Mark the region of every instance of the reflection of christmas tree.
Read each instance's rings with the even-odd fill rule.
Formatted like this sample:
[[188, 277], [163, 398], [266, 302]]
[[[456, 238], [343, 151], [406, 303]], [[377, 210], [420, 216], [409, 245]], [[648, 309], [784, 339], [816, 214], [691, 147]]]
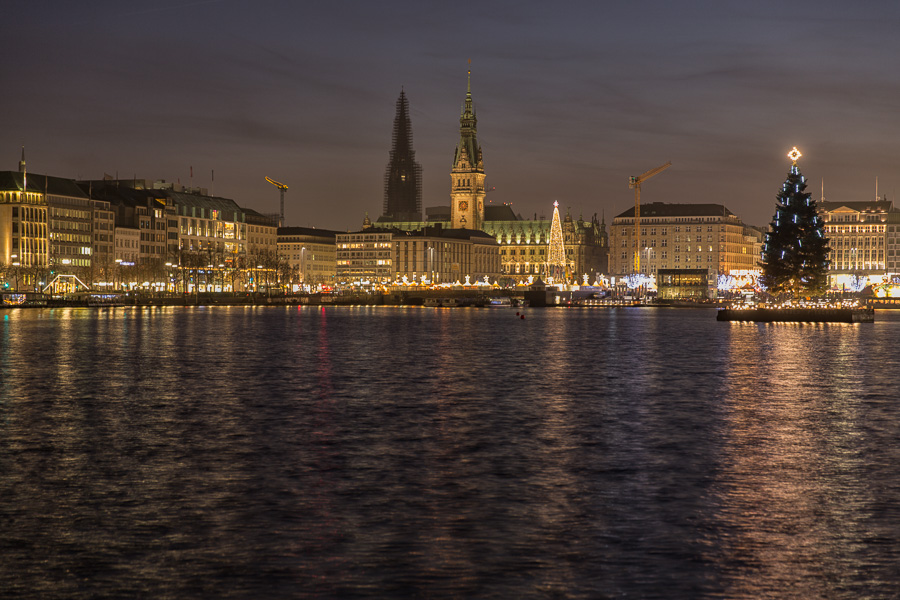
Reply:
[[554, 210], [551, 225], [547, 264], [547, 275], [557, 281], [565, 281], [566, 271], [566, 261], [565, 250], [558, 208], [558, 202], [554, 201]]
[[829, 250], [824, 233], [824, 225], [817, 213], [817, 203], [806, 190], [806, 181], [800, 172], [796, 161], [800, 154], [795, 148], [788, 156], [794, 161], [781, 191], [777, 197], [775, 216], [766, 237], [761, 264], [763, 272], [761, 281], [771, 293], [791, 292], [795, 295], [806, 294], [818, 294], [824, 291], [827, 285], [828, 254]]

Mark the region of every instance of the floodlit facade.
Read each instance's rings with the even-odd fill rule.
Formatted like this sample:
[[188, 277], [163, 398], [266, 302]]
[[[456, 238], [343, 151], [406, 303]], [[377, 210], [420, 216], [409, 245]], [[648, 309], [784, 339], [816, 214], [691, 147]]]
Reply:
[[496, 282], [501, 273], [499, 246], [493, 236], [481, 231], [462, 229], [444, 229], [441, 225], [410, 232], [399, 232], [393, 238], [393, 252], [394, 280], [422, 283], [467, 283], [483, 282], [486, 277], [490, 283]]
[[115, 242], [114, 262], [135, 265], [139, 263], [140, 259], [140, 229], [127, 227], [122, 226], [115, 229]]
[[109, 202], [101, 200], [92, 200], [92, 239], [93, 251], [92, 269], [89, 280], [102, 282], [106, 287], [114, 274], [116, 265], [115, 258], [115, 214]]
[[12, 267], [30, 268], [47, 266], [49, 259], [48, 228], [47, 224], [48, 210], [45, 192], [35, 189], [34, 181], [29, 181], [26, 191], [22, 174], [11, 171], [0, 172], [0, 265], [8, 269]]
[[250, 255], [259, 256], [264, 256], [277, 255], [278, 245], [278, 235], [277, 218], [273, 219], [271, 216], [263, 215], [254, 210], [243, 208], [246, 223], [247, 237], [247, 249]]
[[305, 285], [312, 285], [333, 284], [337, 273], [337, 256], [335, 239], [340, 232], [303, 227], [283, 227], [278, 229], [278, 256], [287, 262], [292, 272], [296, 272], [298, 276], [298, 283]]
[[[540, 218], [525, 220], [516, 216], [508, 205], [488, 205], [485, 209], [484, 231], [494, 236], [500, 245], [501, 272], [503, 278], [523, 282], [530, 276], [536, 279], [545, 273], [550, 239], [551, 220]], [[566, 261], [566, 268], [573, 283], [582, 283], [585, 274], [592, 283], [599, 275], [607, 272], [608, 239], [605, 223], [600, 222], [595, 214], [589, 222], [580, 217], [575, 221], [568, 212], [561, 224]]]
[[231, 199], [168, 191], [167, 195], [175, 205], [178, 222], [179, 248], [180, 253], [197, 253], [206, 255], [230, 265], [246, 254], [248, 247], [248, 231], [243, 210]]
[[369, 227], [358, 232], [340, 233], [335, 236], [336, 250], [336, 281], [342, 283], [388, 283], [392, 281], [394, 273], [392, 261], [392, 240], [396, 230], [377, 227]]
[[[56, 178], [44, 177], [47, 183], [48, 227], [50, 250], [50, 268], [65, 273], [77, 273], [83, 276], [91, 267], [93, 246], [92, 241], [93, 207], [91, 200], [73, 181]], [[56, 191], [51, 190], [48, 182], [52, 179], [58, 179]], [[37, 176], [29, 175], [29, 179], [33, 180]]]
[[609, 240], [609, 270], [611, 275], [620, 277], [630, 274], [634, 269], [636, 251], [640, 253], [641, 273], [653, 277], [661, 270], [706, 270], [709, 289], [716, 289], [717, 275], [757, 270], [764, 238], [764, 230], [746, 225], [722, 204], [673, 204], [656, 202], [642, 205], [640, 210], [639, 237], [642, 247], [637, 249], [634, 227], [634, 206], [616, 216], [611, 224]]
[[875, 200], [870, 202], [840, 202], [822, 201], [818, 203], [819, 213], [825, 223], [825, 233], [830, 248], [829, 259], [829, 268], [833, 286], [841, 275], [882, 275], [889, 271], [896, 272], [900, 265], [900, 214], [894, 211], [892, 202], [884, 200]]

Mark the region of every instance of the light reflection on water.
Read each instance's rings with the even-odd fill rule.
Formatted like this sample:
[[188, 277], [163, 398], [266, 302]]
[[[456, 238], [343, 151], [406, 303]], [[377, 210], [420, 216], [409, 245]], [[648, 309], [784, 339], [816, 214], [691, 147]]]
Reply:
[[900, 317], [880, 311], [875, 325], [718, 324], [707, 310], [530, 310], [522, 321], [509, 309], [343, 308], [216, 308], [0, 310], [0, 587], [7, 595], [52, 598], [137, 597], [389, 597], [894, 598], [900, 582], [900, 456], [893, 342], [900, 331]]

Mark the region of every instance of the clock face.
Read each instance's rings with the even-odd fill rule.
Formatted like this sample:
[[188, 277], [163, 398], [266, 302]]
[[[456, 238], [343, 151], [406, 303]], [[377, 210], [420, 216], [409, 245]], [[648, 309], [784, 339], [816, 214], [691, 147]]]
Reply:
[[468, 208], [468, 202], [464, 200], [459, 202], [459, 210], [462, 211], [466, 211]]

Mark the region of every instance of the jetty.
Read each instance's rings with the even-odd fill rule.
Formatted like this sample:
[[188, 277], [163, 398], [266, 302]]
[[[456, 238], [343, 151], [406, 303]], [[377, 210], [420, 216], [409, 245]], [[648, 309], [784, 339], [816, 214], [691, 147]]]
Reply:
[[815, 306], [732, 306], [718, 309], [717, 314], [717, 321], [774, 322], [825, 323], [874, 323], [874, 308], [863, 306], [843, 307]]

